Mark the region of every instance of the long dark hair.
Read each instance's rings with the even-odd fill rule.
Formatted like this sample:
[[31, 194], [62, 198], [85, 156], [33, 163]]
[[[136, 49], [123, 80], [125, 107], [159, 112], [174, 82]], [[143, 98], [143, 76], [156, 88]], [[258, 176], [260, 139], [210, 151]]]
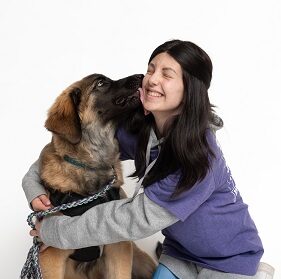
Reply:
[[[174, 172], [180, 170], [180, 178], [173, 196], [176, 196], [192, 187], [197, 182], [201, 181], [206, 175], [211, 164], [210, 159], [214, 155], [206, 139], [206, 131], [210, 124], [217, 126], [223, 126], [222, 120], [216, 116], [213, 110], [213, 105], [209, 102], [208, 91], [212, 76], [212, 63], [206, 52], [192, 42], [176, 40], [166, 42], [155, 49], [150, 57], [149, 62], [156, 56], [161, 53], [167, 53], [179, 63], [182, 69], [184, 88], [184, 93], [182, 109], [180, 114], [172, 117], [165, 123], [164, 134], [165, 140], [161, 145], [161, 151], [155, 164], [143, 181], [143, 186], [146, 187]], [[143, 177], [146, 168], [145, 164], [146, 150], [151, 128], [155, 125], [153, 115], [146, 116], [139, 132], [139, 138], [137, 151], [135, 159], [136, 170], [131, 176]]]

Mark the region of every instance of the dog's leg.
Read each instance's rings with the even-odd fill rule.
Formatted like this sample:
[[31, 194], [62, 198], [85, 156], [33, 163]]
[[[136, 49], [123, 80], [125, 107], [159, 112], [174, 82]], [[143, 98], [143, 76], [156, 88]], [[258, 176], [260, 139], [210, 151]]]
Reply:
[[143, 251], [139, 248], [137, 246], [134, 242], [133, 244], [133, 256], [132, 279], [148, 279], [152, 278], [153, 273], [156, 269], [156, 265], [154, 261], [147, 253]]
[[72, 254], [73, 250], [63, 250], [51, 247], [48, 247], [46, 250], [39, 254], [39, 260], [40, 266], [42, 271], [43, 279], [63, 279], [65, 274], [65, 271], [66, 261], [70, 254]]
[[133, 250], [132, 243], [128, 241], [124, 242], [120, 242], [104, 246], [103, 255], [105, 266], [105, 271], [104, 278], [109, 279], [131, 279], [132, 269]]

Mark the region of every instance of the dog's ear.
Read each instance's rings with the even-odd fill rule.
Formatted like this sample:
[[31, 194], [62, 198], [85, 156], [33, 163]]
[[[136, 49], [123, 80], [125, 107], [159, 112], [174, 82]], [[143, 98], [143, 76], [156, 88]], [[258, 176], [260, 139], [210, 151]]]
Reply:
[[57, 99], [50, 109], [48, 113], [48, 117], [45, 123], [45, 127], [50, 131], [60, 136], [68, 141], [73, 144], [77, 144], [81, 139], [82, 134], [80, 120], [78, 112], [78, 107], [80, 102], [81, 96], [81, 90], [77, 88], [65, 90]]

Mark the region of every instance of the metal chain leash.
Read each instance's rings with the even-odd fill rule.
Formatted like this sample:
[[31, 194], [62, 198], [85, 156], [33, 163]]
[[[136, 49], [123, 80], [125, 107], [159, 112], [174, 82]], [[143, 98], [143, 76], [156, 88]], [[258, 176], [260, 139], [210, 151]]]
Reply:
[[[86, 204], [101, 197], [104, 197], [107, 191], [111, 189], [113, 184], [115, 183], [116, 178], [114, 178], [103, 190], [91, 196], [72, 202], [68, 203], [43, 211], [33, 212], [28, 216], [27, 221], [29, 226], [33, 229], [35, 229], [35, 223], [34, 218], [36, 217], [37, 220], [41, 220], [45, 216], [61, 211]], [[33, 245], [30, 249], [28, 253], [26, 261], [23, 267], [21, 272], [20, 279], [43, 279], [41, 269], [39, 263], [39, 251], [42, 244], [38, 237], [33, 237]]]

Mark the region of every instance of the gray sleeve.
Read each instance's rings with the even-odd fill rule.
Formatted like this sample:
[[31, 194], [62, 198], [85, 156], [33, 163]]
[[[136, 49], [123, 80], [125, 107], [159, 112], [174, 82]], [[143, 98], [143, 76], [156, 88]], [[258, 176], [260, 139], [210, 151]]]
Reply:
[[43, 194], [46, 194], [46, 190], [44, 189], [43, 185], [40, 184], [39, 167], [39, 160], [36, 161], [36, 162], [32, 164], [30, 168], [23, 178], [22, 181], [22, 187], [26, 196], [27, 200], [30, 206], [30, 202], [35, 198]]
[[135, 240], [145, 238], [179, 221], [180, 220], [165, 209], [152, 201], [143, 193], [131, 199], [130, 198], [109, 202], [93, 207], [80, 216], [73, 217], [61, 216], [55, 216], [45, 217], [42, 222], [40, 233], [42, 241], [47, 245], [63, 249], [75, 249], [92, 246], [101, 245], [128, 240]]

